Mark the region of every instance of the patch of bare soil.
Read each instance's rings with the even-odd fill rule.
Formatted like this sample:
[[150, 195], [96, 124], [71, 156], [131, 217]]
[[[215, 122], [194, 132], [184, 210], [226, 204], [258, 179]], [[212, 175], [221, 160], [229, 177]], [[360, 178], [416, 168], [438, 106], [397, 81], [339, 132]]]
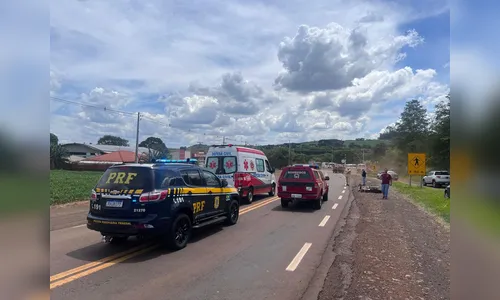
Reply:
[[388, 200], [382, 200], [382, 195], [373, 193], [360, 193], [353, 184], [352, 188], [355, 198], [352, 203], [345, 225], [341, 234], [336, 237], [334, 250], [337, 254], [335, 260], [329, 271], [318, 300], [334, 299], [358, 300], [379, 299], [450, 299], [450, 232], [432, 217], [410, 202], [391, 188]]

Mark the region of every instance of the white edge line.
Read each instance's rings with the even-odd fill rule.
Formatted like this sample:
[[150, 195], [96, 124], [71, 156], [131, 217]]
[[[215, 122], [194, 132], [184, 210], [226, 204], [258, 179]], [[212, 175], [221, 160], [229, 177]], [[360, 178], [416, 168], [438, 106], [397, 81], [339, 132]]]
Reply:
[[78, 225], [70, 227], [69, 226], [70, 229], [82, 227], [86, 226], [88, 224], [80, 224], [82, 225]]
[[320, 227], [324, 227], [329, 219], [331, 217], [328, 215], [326, 215], [318, 226]]
[[286, 271], [290, 271], [293, 272], [298, 266], [305, 255], [309, 249], [311, 247], [312, 243], [305, 243], [297, 254], [291, 262], [286, 269]]
[[341, 200], [343, 196], [341, 194], [338, 198], [338, 200]]
[[335, 203], [332, 208], [332, 209], [336, 209], [338, 205], [338, 203]]
[[345, 193], [345, 190], [343, 190], [342, 193]]

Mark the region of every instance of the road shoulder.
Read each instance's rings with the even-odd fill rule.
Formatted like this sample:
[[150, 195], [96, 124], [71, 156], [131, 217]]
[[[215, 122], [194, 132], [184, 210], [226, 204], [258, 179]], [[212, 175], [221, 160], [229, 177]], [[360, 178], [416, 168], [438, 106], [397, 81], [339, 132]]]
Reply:
[[335, 239], [334, 244], [335, 259], [328, 272], [318, 299], [449, 299], [450, 289], [450, 231], [434, 218], [392, 189], [388, 200], [381, 200], [381, 194], [353, 192], [354, 196], [343, 230]]

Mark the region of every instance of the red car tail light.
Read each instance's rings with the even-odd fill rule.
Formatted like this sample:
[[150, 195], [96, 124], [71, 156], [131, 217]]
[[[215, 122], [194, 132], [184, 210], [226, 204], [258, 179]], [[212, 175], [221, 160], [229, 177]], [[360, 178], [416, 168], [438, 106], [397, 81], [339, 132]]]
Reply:
[[141, 194], [140, 199], [139, 197], [139, 202], [155, 202], [165, 200], [168, 194], [168, 191], [152, 191], [154, 192], [145, 193]]
[[95, 190], [92, 190], [91, 195], [91, 200], [96, 200], [97, 198], [97, 194]]

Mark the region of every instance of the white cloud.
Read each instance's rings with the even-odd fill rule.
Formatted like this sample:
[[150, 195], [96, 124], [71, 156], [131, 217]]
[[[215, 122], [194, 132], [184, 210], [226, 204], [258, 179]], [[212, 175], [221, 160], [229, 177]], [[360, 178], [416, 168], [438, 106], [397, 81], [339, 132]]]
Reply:
[[103, 134], [116, 134], [131, 140], [135, 140], [136, 116], [107, 111], [101, 108], [141, 113], [140, 140], [154, 134], [165, 140], [169, 147], [221, 140], [222, 136], [254, 144], [339, 138], [371, 137], [397, 118], [404, 101], [413, 98], [420, 99], [429, 107], [449, 91], [448, 86], [439, 82], [434, 68], [418, 69], [411, 66], [411, 56], [420, 51], [418, 46], [426, 39], [413, 30], [401, 31], [401, 24], [442, 10], [442, 5], [434, 4], [425, 10], [382, 1], [315, 1], [229, 2], [215, 1], [209, 6], [187, 2], [155, 2], [67, 1], [51, 6], [51, 95], [92, 105], [84, 107], [58, 102], [51, 102], [51, 130], [63, 140], [94, 142]]

